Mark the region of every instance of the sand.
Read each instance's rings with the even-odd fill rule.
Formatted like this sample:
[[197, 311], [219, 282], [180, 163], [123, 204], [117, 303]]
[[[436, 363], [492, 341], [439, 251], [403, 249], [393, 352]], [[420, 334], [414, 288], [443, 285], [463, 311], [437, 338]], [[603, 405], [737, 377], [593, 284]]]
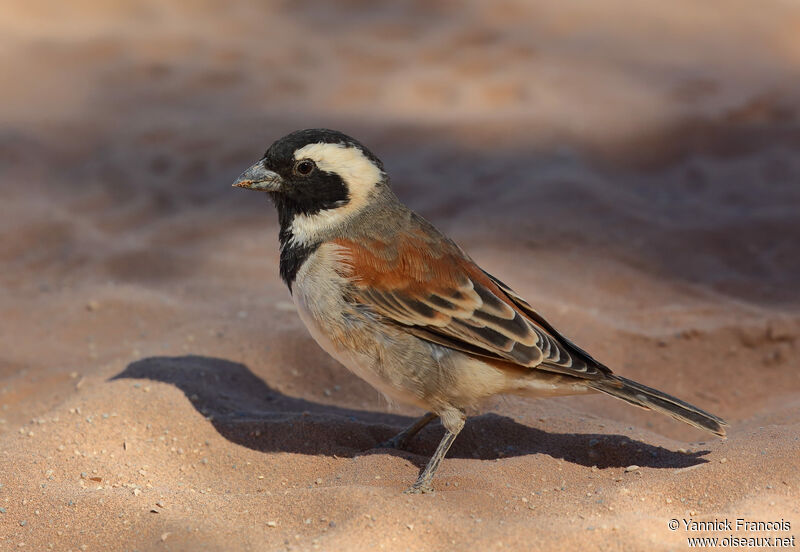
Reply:
[[[0, 191], [0, 550], [570, 550], [685, 550], [688, 536], [790, 538], [800, 533], [800, 369], [800, 254], [800, 107], [800, 8], [790, 1], [629, 3], [605, 0], [562, 7], [546, 2], [344, 2], [332, 7], [322, 2], [56, 2], [8, 0], [0, 20]], [[277, 274], [277, 218], [264, 198], [229, 185], [276, 138], [295, 128], [334, 127], [360, 138], [384, 160], [399, 196], [459, 242], [482, 266], [515, 288], [553, 323], [617, 372], [690, 401], [729, 420], [729, 439], [721, 441], [670, 419], [598, 395], [537, 401], [501, 396], [473, 413], [440, 470], [434, 495], [403, 495], [442, 436], [441, 425], [430, 425], [405, 452], [373, 448], [409, 423], [417, 410], [392, 404], [320, 351], [302, 325]], [[686, 529], [683, 520], [788, 521], [768, 531]]]

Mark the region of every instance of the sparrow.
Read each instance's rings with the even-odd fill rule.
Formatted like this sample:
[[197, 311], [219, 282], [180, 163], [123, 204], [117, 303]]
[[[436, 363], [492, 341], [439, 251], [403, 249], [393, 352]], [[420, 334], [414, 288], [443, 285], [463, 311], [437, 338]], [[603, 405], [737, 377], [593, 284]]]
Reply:
[[418, 421], [382, 445], [401, 448], [427, 424], [438, 417], [446, 433], [408, 493], [431, 493], [434, 474], [465, 423], [467, 409], [498, 393], [545, 397], [602, 392], [642, 408], [657, 411], [724, 438], [726, 423], [720, 418], [679, 399], [616, 374], [562, 334], [515, 291], [477, 265], [463, 250], [426, 220], [405, 206], [393, 193], [382, 162], [360, 142], [340, 132], [326, 129], [307, 129], [293, 132], [274, 142], [259, 161], [244, 171], [232, 185], [267, 193], [277, 209], [279, 222], [280, 276], [288, 287], [299, 316], [317, 343], [334, 358], [393, 401], [414, 405], [428, 411]]

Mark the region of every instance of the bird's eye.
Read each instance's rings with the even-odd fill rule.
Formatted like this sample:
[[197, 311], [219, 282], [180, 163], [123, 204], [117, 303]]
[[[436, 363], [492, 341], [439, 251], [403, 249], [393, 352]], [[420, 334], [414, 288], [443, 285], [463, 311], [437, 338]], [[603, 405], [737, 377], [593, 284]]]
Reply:
[[306, 176], [310, 174], [314, 170], [315, 166], [314, 162], [309, 160], [300, 160], [295, 166], [295, 172], [302, 176]]

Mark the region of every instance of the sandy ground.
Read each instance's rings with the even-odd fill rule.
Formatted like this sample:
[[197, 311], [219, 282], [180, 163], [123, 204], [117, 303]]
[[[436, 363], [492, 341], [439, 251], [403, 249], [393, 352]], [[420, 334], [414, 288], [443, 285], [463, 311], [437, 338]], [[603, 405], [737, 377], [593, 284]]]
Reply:
[[[0, 550], [507, 550], [685, 550], [688, 536], [789, 538], [800, 533], [800, 369], [800, 253], [800, 6], [790, 1], [662, 2], [502, 2], [281, 2], [56, 2], [6, 0], [0, 20], [0, 267]], [[374, 449], [419, 412], [390, 404], [318, 349], [300, 323], [277, 276], [276, 217], [263, 199], [228, 186], [276, 138], [297, 127], [336, 127], [363, 140], [385, 161], [398, 195], [458, 241], [483, 266], [519, 291], [556, 325], [616, 371], [706, 408], [730, 421], [729, 439], [722, 442], [669, 419], [599, 396], [537, 401], [500, 397], [472, 416], [441, 469], [434, 496], [403, 496], [442, 434], [438, 424], [425, 429], [408, 452]], [[787, 521], [791, 525], [770, 531], [687, 531], [682, 520]]]

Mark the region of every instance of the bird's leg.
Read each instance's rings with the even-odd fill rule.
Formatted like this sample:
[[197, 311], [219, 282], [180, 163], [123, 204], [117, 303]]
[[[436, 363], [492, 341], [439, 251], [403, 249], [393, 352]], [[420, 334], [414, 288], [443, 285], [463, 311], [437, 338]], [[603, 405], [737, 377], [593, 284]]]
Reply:
[[454, 408], [440, 414], [441, 419], [446, 431], [436, 450], [421, 474], [413, 485], [404, 492], [407, 494], [417, 494], [434, 492], [431, 483], [433, 478], [441, 463], [453, 442], [463, 427], [465, 422], [465, 415], [463, 411]]
[[413, 437], [429, 423], [438, 417], [437, 415], [431, 412], [428, 412], [417, 420], [411, 425], [390, 439], [378, 445], [378, 447], [383, 448], [405, 449], [408, 441]]

